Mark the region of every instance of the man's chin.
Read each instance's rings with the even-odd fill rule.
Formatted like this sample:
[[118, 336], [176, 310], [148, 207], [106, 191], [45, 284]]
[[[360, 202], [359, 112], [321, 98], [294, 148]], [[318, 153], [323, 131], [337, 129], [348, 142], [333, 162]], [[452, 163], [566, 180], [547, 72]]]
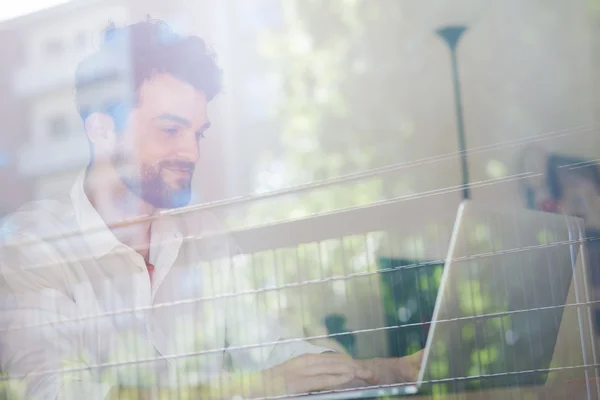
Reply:
[[175, 209], [184, 207], [189, 205], [191, 198], [191, 191], [183, 191], [175, 193], [172, 192], [167, 194], [157, 195], [143, 196], [143, 200], [147, 203], [153, 207], [157, 209]]
[[185, 207], [189, 205], [191, 200], [191, 191], [184, 191], [180, 193], [175, 193], [168, 197], [165, 202], [166, 207], [162, 207], [164, 208], [171, 209], [175, 209]]

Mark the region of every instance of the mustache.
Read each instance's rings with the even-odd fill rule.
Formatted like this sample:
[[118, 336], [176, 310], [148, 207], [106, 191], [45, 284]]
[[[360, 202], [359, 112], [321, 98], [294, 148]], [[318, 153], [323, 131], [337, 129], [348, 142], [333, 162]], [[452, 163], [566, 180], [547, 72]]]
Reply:
[[195, 164], [191, 162], [184, 161], [178, 160], [171, 160], [167, 161], [164, 161], [160, 163], [160, 167], [165, 168], [183, 170], [189, 171], [190, 173], [194, 172], [195, 166]]

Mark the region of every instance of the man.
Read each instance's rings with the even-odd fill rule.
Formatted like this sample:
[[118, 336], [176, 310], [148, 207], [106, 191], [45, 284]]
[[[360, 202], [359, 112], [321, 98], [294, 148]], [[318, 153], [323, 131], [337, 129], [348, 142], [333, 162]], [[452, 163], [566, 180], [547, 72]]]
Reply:
[[[220, 91], [220, 71], [201, 38], [179, 37], [160, 22], [146, 21], [120, 29], [110, 28], [100, 49], [77, 67], [76, 100], [90, 145], [91, 163], [76, 181], [68, 197], [29, 204], [7, 219], [3, 228], [0, 255], [2, 306], [0, 340], [0, 355], [3, 371], [26, 384], [27, 398], [111, 398], [127, 390], [192, 391], [204, 398], [254, 397], [308, 392], [354, 385], [397, 382], [414, 379], [419, 357], [357, 361], [301, 340], [285, 340], [279, 325], [259, 312], [251, 294], [235, 296], [245, 287], [242, 268], [214, 260], [230, 260], [236, 249], [225, 236], [210, 236], [223, 231], [211, 216], [201, 212], [164, 212], [187, 205], [190, 200], [192, 175], [199, 158], [199, 143], [210, 125], [206, 106]], [[198, 242], [199, 236], [214, 238]]]

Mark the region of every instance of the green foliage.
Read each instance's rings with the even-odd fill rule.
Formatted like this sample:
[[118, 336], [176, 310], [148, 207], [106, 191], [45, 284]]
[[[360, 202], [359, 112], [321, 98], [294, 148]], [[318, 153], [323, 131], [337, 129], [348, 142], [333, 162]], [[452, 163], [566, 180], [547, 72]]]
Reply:
[[[382, 273], [383, 294], [384, 308], [386, 312], [386, 321], [389, 326], [401, 326], [390, 333], [388, 347], [392, 356], [402, 356], [410, 354], [424, 348], [428, 327], [427, 323], [431, 320], [443, 269], [442, 265], [422, 265], [406, 260], [384, 259], [380, 260], [381, 267], [387, 272]], [[440, 366], [440, 371], [447, 367]], [[417, 324], [426, 324], [421, 326]]]
[[[0, 399], [13, 400], [25, 400], [25, 389], [22, 383], [16, 380], [12, 379], [5, 380], [0, 380]], [[7, 377], [7, 374], [0, 373], [0, 379], [3, 379]]]
[[600, 1], [598, 0], [588, 0], [588, 4], [590, 11], [590, 16], [596, 20], [600, 19]]
[[[403, 20], [404, 3], [395, 1], [357, 1], [319, 2], [292, 0], [282, 2], [284, 17], [283, 29], [263, 33], [258, 48], [279, 74], [285, 95], [278, 114], [282, 127], [279, 138], [283, 153], [279, 160], [283, 163], [286, 183], [291, 186], [326, 179], [406, 160], [411, 144], [413, 129], [411, 121], [395, 106], [395, 102], [402, 94], [402, 83], [397, 80], [397, 70], [407, 62], [400, 54], [389, 53], [389, 38], [401, 33], [409, 21]], [[393, 194], [410, 192], [410, 175], [404, 172], [401, 179], [375, 179], [348, 186], [333, 188], [287, 199], [278, 199], [276, 207], [259, 205], [247, 213], [252, 218], [286, 218], [316, 213], [349, 206], [367, 204]], [[263, 172], [273, 160], [273, 154], [265, 154], [254, 168]]]

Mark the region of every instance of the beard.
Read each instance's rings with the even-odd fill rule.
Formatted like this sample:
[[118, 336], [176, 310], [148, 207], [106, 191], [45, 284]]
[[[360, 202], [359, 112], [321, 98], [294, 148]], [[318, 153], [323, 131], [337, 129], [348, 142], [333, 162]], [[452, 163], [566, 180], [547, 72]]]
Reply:
[[[112, 162], [119, 176], [122, 183], [137, 197], [156, 208], [163, 209], [169, 209], [182, 207], [188, 205], [191, 199], [191, 179], [193, 175], [194, 167], [193, 163], [175, 160], [165, 161], [159, 163], [155, 165], [142, 164], [141, 168], [127, 163], [121, 152], [117, 152], [112, 158]], [[180, 179], [174, 184], [167, 183], [162, 174], [165, 168], [174, 168], [184, 170], [189, 170], [189, 178], [184, 178]]]

